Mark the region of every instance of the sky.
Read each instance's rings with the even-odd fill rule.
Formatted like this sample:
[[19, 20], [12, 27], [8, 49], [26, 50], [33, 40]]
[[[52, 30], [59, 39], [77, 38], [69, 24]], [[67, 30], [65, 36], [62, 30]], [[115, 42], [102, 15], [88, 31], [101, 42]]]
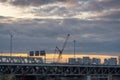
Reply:
[[66, 38], [67, 34], [70, 34], [67, 44], [64, 50], [64, 53], [73, 53], [74, 51], [74, 40], [76, 41], [75, 44], [75, 49], [76, 53], [100, 54], [111, 55], [120, 55], [120, 0], [0, 0], [0, 53], [5, 52], [10, 52], [10, 37], [11, 33], [13, 36], [12, 41], [13, 41], [12, 46], [13, 44], [13, 52], [28, 52], [32, 50], [45, 50], [49, 53], [53, 52], [55, 51], [55, 47], [58, 46], [61, 50], [63, 45]]

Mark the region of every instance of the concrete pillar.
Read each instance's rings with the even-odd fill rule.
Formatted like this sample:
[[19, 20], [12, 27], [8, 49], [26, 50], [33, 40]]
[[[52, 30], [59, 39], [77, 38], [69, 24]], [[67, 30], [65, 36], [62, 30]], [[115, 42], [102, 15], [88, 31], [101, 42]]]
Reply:
[[91, 80], [91, 76], [89, 75], [87, 75], [86, 78], [86, 80]]
[[112, 80], [112, 75], [108, 75], [108, 80]]
[[37, 76], [36, 74], [35, 79], [36, 80], [47, 80], [45, 76]]
[[37, 77], [36, 75], [36, 80], [40, 80], [38, 75]]

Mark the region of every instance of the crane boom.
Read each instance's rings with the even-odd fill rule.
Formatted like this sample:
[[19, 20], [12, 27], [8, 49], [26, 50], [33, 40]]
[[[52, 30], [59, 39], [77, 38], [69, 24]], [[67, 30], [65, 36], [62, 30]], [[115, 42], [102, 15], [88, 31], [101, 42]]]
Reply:
[[71, 34], [68, 34], [64, 43], [62, 48], [62, 52], [63, 52], [65, 47], [66, 47], [67, 42], [70, 35]]
[[68, 34], [62, 47], [62, 49], [59, 49], [57, 46], [56, 48], [59, 53], [58, 59], [57, 62], [61, 61], [60, 60], [65, 47], [66, 47], [67, 42], [70, 35], [71, 34]]

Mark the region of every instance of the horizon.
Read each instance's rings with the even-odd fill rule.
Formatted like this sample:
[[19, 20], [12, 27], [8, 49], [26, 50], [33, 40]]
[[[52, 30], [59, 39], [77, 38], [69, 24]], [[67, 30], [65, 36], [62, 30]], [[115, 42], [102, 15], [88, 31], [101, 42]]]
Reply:
[[[100, 59], [101, 63], [105, 62], [104, 61], [104, 59], [115, 58], [117, 59], [117, 63], [120, 61], [118, 60], [120, 56], [106, 55], [100, 55], [86, 54], [74, 54], [76, 55], [72, 54], [62, 54], [62, 56], [60, 57], [62, 57], [60, 61], [61, 62], [68, 62], [68, 59], [71, 58], [77, 58], [75, 59], [80, 58], [82, 59], [84, 57], [89, 57], [91, 59], [95, 58]], [[57, 61], [59, 54], [50, 53], [46, 53], [46, 56], [29, 56], [29, 53], [17, 53], [9, 54], [11, 53], [7, 53], [3, 54], [0, 54], [0, 56], [6, 56], [19, 57], [29, 57], [38, 58], [42, 58], [43, 60], [46, 59], [48, 63], [51, 62]]]
[[[107, 55], [101, 55], [95, 54], [97, 55], [91, 54], [75, 54], [77, 55], [71, 54], [62, 54], [62, 57], [61, 62], [68, 62], [68, 59], [71, 58], [78, 58], [89, 57], [90, 59], [95, 58], [97, 58], [101, 60], [101, 63], [105, 62], [104, 61], [104, 59], [115, 58], [118, 60], [119, 56]], [[4, 54], [0, 54], [0, 56], [9, 56], [13, 57], [11, 56], [16, 57], [29, 57], [42, 58], [44, 59], [46, 57], [47, 61], [49, 62], [53, 62], [57, 60], [59, 54], [50, 53], [46, 53], [46, 56], [34, 56], [29, 56], [29, 53], [12, 53], [14, 54], [6, 53], [2, 53]]]
[[[109, 52], [78, 52], [80, 53], [76, 52], [75, 51], [75, 55], [99, 55], [112, 56], [120, 56], [120, 52], [114, 53], [116, 52], [111, 52], [109, 55]], [[31, 51], [26, 51], [28, 52], [11, 52], [13, 53], [7, 52], [0, 52], [0, 55], [5, 54], [31, 54], [29, 52]], [[74, 55], [74, 52], [68, 53], [69, 52], [64, 52], [61, 54], [65, 55], [63, 54], [68, 55]], [[57, 54], [58, 55], [60, 53], [50, 52], [46, 52], [46, 54]], [[37, 51], [38, 51], [38, 50], [37, 49]], [[118, 55], [115, 55], [116, 54]]]
[[[119, 55], [112, 55], [100, 54], [96, 54], [82, 53], [75, 53], [77, 54], [71, 53], [63, 53], [62, 55], [66, 56], [69, 55], [74, 57], [75, 55], [77, 57], [81, 56], [85, 57], [83, 56], [88, 56], [89, 58], [90, 54], [92, 56], [97, 56], [95, 57], [99, 56], [98, 57], [100, 56], [107, 57], [105, 56], [110, 57], [117, 57], [115, 56], [119, 57]], [[0, 56], [21, 56], [30, 57], [29, 54], [30, 53], [11, 53], [13, 54], [9, 53], [0, 53]], [[56, 53], [46, 53], [46, 55], [58, 56], [60, 54]], [[30, 56], [33, 57], [43, 57], [41, 56]], [[78, 55], [79, 55], [80, 56], [78, 56]]]

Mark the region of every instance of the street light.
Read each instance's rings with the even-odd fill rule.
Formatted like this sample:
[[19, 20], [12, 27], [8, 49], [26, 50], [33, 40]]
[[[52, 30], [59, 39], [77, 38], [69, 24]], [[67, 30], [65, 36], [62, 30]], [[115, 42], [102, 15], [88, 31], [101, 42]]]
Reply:
[[73, 43], [74, 41], [74, 59], [75, 57], [75, 52], [76, 54], [75, 49], [75, 45], [76, 41], [74, 39]]
[[13, 44], [13, 36], [11, 32], [10, 35], [10, 56], [12, 56], [12, 52]]

